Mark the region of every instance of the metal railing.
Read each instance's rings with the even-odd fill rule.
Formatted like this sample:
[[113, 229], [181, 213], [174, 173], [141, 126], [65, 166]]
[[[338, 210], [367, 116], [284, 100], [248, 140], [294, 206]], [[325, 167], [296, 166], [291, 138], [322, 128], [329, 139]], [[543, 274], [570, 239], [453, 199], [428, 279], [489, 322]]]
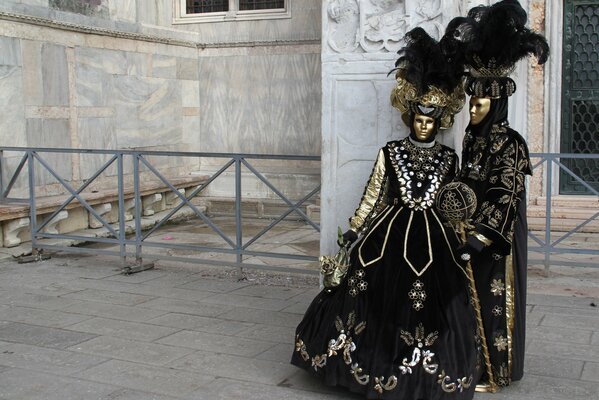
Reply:
[[[542, 165], [546, 167], [544, 171], [545, 211], [545, 228], [543, 238], [529, 230], [528, 235], [538, 246], [529, 246], [528, 251], [542, 253], [545, 269], [548, 273], [551, 263], [552, 255], [561, 254], [574, 254], [594, 256], [599, 256], [599, 248], [564, 247], [564, 242], [590, 223], [597, 220], [599, 216], [599, 208], [595, 213], [568, 232], [564, 232], [557, 238], [552, 239], [552, 217], [553, 177], [557, 176], [555, 168], [557, 167], [557, 171], [562, 171], [588, 190], [590, 195], [599, 197], [599, 191], [593, 187], [580, 176], [567, 166], [565, 160], [593, 159], [599, 161], [599, 154], [546, 153], [530, 153], [531, 160], [539, 159], [533, 165], [533, 171]], [[576, 266], [599, 267], [599, 263], [583, 261], [562, 261], [558, 264], [569, 266]]]
[[[321, 228], [300, 207], [320, 192], [320, 183], [299, 200], [293, 201], [277, 188], [252, 164], [251, 160], [319, 161], [320, 157], [310, 156], [216, 153], [160, 151], [98, 150], [80, 149], [0, 147], [0, 203], [26, 203], [29, 208], [31, 235], [31, 245], [34, 252], [45, 249], [50, 250], [112, 255], [120, 257], [124, 268], [131, 270], [126, 257], [135, 257], [137, 268], [141, 268], [144, 258], [155, 258], [206, 264], [228, 265], [306, 273], [306, 269], [273, 266], [244, 262], [245, 257], [268, 257], [312, 262], [317, 261], [317, 256], [251, 250], [249, 247], [292, 213], [319, 233]], [[244, 240], [242, 217], [242, 167], [261, 182], [287, 206], [287, 210], [248, 240]], [[226, 243], [226, 248], [182, 243], [160, 243], [148, 241], [149, 237], [172, 218], [182, 207], [187, 207]], [[172, 157], [222, 159], [225, 164], [188, 195], [183, 194], [159, 170], [148, 158]], [[234, 169], [234, 202], [235, 236], [231, 237], [221, 230], [206, 213], [191, 202], [228, 169]], [[148, 170], [171, 193], [178, 197], [179, 203], [163, 217], [149, 230], [142, 230], [142, 211], [140, 169]], [[49, 233], [42, 230], [73, 201], [77, 202], [99, 221], [108, 232], [107, 237], [93, 237], [74, 234]], [[118, 227], [112, 225], [95, 210], [82, 193], [110, 167], [115, 164], [116, 168], [118, 213]], [[110, 158], [76, 189], [57, 172], [42, 155], [49, 154], [59, 154], [96, 155]], [[68, 192], [67, 198], [39, 223], [38, 218], [36, 186], [38, 179], [38, 167], [49, 174]], [[131, 158], [132, 168], [134, 208], [134, 233], [127, 236], [125, 222], [125, 158]], [[201, 253], [211, 252], [236, 256], [234, 261], [224, 261], [202, 258], [179, 257], [167, 254], [154, 255], [147, 252], [146, 248], [152, 248], [189, 250]], [[108, 249], [65, 246], [46, 243], [42, 239], [64, 239], [72, 241], [97, 243], [118, 246], [118, 251]], [[26, 167], [28, 192], [26, 198], [11, 198], [10, 194], [16, 182], [24, 173]], [[15, 152], [23, 155], [5, 183], [4, 175], [8, 175], [4, 153]]]

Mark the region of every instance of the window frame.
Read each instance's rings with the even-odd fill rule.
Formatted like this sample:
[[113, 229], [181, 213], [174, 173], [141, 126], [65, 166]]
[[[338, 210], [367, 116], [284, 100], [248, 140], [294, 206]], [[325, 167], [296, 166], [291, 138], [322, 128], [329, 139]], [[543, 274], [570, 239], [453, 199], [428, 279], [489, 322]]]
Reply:
[[173, 0], [174, 7], [173, 20], [173, 24], [186, 24], [199, 23], [222, 22], [244, 21], [253, 20], [284, 19], [291, 18], [290, 5], [290, 0], [284, 0], [284, 7], [280, 9], [244, 10], [239, 10], [239, 0], [229, 0], [229, 11], [225, 12], [197, 13], [191, 14], [187, 14], [186, 9], [187, 9], [186, 0]]

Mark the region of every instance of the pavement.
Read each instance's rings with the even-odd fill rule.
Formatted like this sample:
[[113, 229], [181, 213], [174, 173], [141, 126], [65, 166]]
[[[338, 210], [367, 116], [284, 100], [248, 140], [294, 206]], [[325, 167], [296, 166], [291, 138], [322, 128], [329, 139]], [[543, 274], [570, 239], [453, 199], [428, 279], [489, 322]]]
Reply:
[[[0, 262], [0, 399], [41, 400], [110, 399], [153, 400], [198, 399], [257, 400], [360, 399], [342, 389], [325, 387], [317, 378], [288, 364], [293, 348], [294, 329], [309, 303], [318, 291], [315, 276], [267, 275], [248, 271], [247, 280], [239, 281], [236, 269], [157, 262], [155, 269], [123, 276], [114, 260], [98, 256], [55, 255], [50, 259], [25, 265], [8, 259]], [[531, 267], [527, 314], [528, 331], [525, 378], [497, 394], [477, 394], [474, 399], [503, 400], [580, 400], [599, 399], [599, 307], [599, 269], [554, 268], [548, 277], [541, 267]]]

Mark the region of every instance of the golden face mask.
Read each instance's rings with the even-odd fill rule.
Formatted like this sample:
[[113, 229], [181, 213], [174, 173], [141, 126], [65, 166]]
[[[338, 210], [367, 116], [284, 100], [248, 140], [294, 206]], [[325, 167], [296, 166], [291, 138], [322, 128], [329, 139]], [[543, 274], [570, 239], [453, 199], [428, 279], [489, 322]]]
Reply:
[[433, 118], [419, 114], [414, 115], [413, 127], [414, 131], [417, 141], [426, 142], [434, 132], [435, 125], [435, 121]]
[[470, 100], [470, 121], [472, 125], [477, 125], [482, 122], [489, 112], [491, 107], [491, 99], [487, 98], [482, 98], [473, 96]]

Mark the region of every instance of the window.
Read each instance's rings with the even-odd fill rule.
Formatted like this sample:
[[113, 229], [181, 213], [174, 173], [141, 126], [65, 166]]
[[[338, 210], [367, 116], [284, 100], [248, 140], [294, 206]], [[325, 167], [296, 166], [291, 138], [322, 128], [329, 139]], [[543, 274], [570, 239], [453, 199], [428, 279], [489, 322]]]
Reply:
[[174, 19], [173, 23], [178, 24], [193, 23], [233, 21], [263, 19], [290, 18], [289, 5], [290, 0], [174, 0]]

